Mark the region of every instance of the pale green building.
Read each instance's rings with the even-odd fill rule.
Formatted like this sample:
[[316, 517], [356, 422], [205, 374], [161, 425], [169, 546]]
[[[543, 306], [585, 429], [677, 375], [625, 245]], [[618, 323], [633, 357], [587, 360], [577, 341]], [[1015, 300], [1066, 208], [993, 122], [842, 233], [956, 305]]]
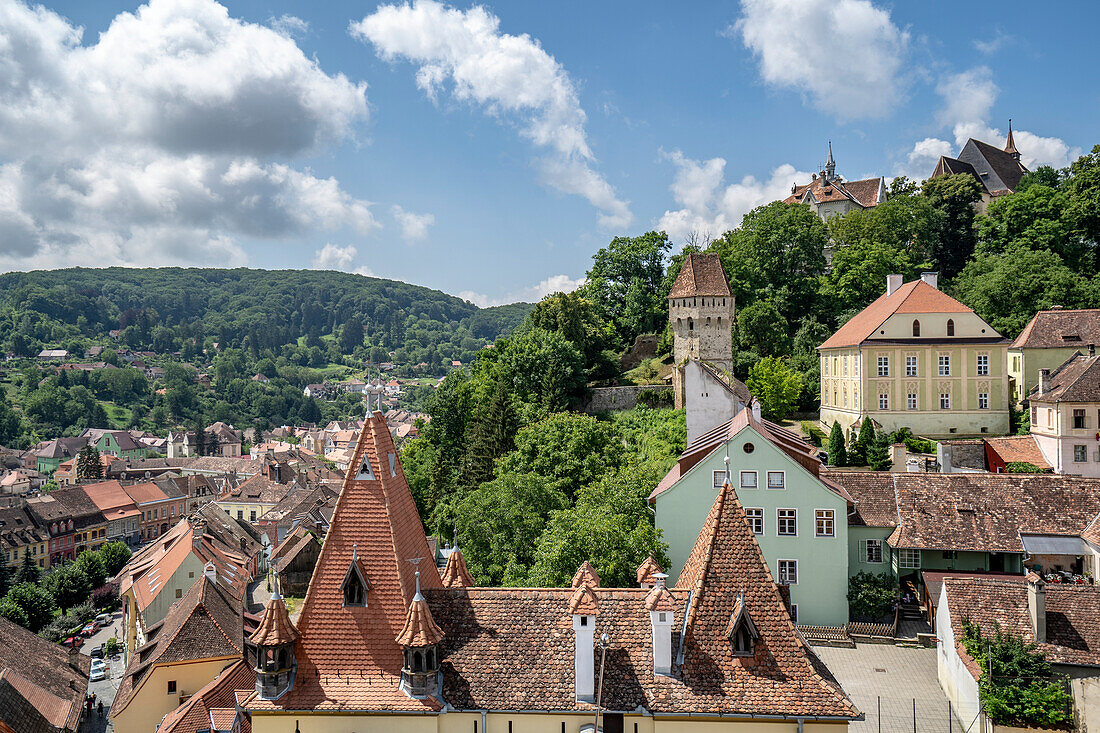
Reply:
[[792, 614], [798, 624], [837, 626], [848, 622], [847, 590], [849, 573], [848, 496], [843, 488], [823, 475], [815, 448], [784, 428], [753, 416], [750, 409], [742, 409], [735, 417], [695, 440], [650, 496], [663, 537], [669, 544], [670, 578], [676, 578], [683, 567], [718, 491], [728, 477], [725, 460], [729, 457], [729, 480], [745, 510], [747, 519], [774, 580], [790, 586]]

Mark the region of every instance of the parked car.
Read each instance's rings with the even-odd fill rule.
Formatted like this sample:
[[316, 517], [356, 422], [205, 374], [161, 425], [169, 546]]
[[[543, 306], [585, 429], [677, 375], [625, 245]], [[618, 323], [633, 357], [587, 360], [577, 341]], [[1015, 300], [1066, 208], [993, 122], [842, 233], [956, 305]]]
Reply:
[[84, 643], [84, 639], [78, 636], [73, 636], [64, 640], [62, 643], [63, 646], [75, 649], [79, 649]]
[[93, 659], [91, 662], [90, 681], [98, 681], [106, 678], [108, 669], [106, 663], [101, 659]]
[[102, 613], [95, 618], [95, 622], [100, 626], [105, 626], [109, 624], [112, 620], [112, 614], [108, 613]]
[[105, 655], [105, 644], [101, 643], [101, 644], [95, 647], [91, 650], [90, 655], [93, 659], [103, 659]]
[[88, 636], [94, 634], [98, 628], [97, 624], [93, 621], [86, 624], [81, 630], [80, 634], [83, 636]]

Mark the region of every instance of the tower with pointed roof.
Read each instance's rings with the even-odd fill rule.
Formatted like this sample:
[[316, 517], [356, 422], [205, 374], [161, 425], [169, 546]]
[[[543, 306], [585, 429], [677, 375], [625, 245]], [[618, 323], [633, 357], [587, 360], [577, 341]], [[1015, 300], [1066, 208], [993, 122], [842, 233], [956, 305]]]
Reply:
[[265, 700], [276, 700], [292, 688], [297, 667], [294, 647], [299, 635], [290, 618], [276, 582], [275, 591], [266, 605], [260, 624], [247, 641], [255, 649], [256, 695]]
[[822, 176], [827, 184], [835, 179], [835, 170], [836, 166], [831, 147], [831, 141], [828, 142], [828, 152], [827, 159], [822, 172]]
[[1006, 145], [1004, 151], [1013, 157], [1016, 161], [1020, 161], [1020, 153], [1015, 146], [1012, 128], [1012, 121], [1010, 117]]
[[735, 311], [735, 300], [730, 289], [719, 255], [709, 253], [690, 253], [685, 259], [668, 297], [670, 322], [674, 338], [674, 362], [673, 382], [676, 408], [682, 408], [684, 404], [684, 380], [682, 367], [690, 360], [704, 362], [723, 372], [732, 372], [732, 330]]

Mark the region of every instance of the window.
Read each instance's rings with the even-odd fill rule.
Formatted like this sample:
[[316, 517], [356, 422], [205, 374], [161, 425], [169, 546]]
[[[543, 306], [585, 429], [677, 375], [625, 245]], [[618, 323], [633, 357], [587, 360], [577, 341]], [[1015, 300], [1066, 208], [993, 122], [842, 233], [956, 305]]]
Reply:
[[250, 513], [250, 520], [251, 522], [255, 522], [257, 518], [257, 514], [256, 510], [251, 510]]
[[918, 409], [918, 397], [916, 393], [907, 393], [907, 410], [914, 410]]
[[757, 471], [740, 471], [740, 486], [744, 489], [756, 489], [758, 486]]
[[764, 532], [763, 508], [745, 508], [746, 514], [750, 528], [755, 535], [762, 535]]
[[889, 398], [888, 394], [879, 394], [878, 402], [878, 406], [880, 410], [889, 410]]
[[777, 534], [781, 536], [797, 536], [797, 509], [777, 509]]
[[768, 489], [785, 489], [785, 471], [767, 471], [767, 485]]
[[177, 588], [176, 590], [175, 588], [175, 598], [178, 599], [182, 598], [183, 593], [181, 588]]
[[848, 376], [848, 355], [844, 355], [842, 362], [842, 372], [843, 376]]
[[153, 511], [153, 518], [154, 520], [159, 519], [159, 508], [155, 508]]
[[239, 520], [243, 520], [243, 510], [238, 509], [237, 512], [237, 519]]
[[790, 609], [790, 616], [792, 623], [797, 624], [798, 622], [798, 608], [797, 604], [791, 604]]
[[877, 372], [878, 376], [883, 377], [889, 376], [889, 356], [878, 356], [877, 361]]
[[822, 361], [823, 363], [823, 370], [825, 377], [830, 375], [829, 365], [829, 361], [828, 357], [823, 357]]
[[745, 442], [742, 447], [743, 452], [747, 454], [751, 454], [755, 448], [754, 444], [750, 442]]
[[1074, 445], [1074, 462], [1077, 463], [1087, 462], [1087, 445]]
[[913, 337], [920, 337], [920, 325], [919, 320], [914, 320], [912, 327], [912, 333]]
[[986, 354], [979, 354], [977, 357], [977, 375], [982, 376], [989, 376], [989, 356]]
[[871, 564], [880, 564], [883, 562], [882, 539], [868, 539], [862, 541], [864, 548], [863, 552], [864, 562]]
[[175, 680], [169, 680], [167, 683], [167, 694], [176, 694], [177, 690], [177, 684]]
[[819, 509], [815, 511], [815, 535], [818, 537], [831, 537], [835, 536], [835, 517], [834, 510], [828, 509]]
[[797, 560], [782, 560], [778, 560], [779, 576], [779, 582], [782, 584], [797, 584], [798, 580]]
[[981, 410], [989, 409], [989, 394], [984, 392], [978, 394], [978, 409], [983, 409]]
[[916, 569], [921, 567], [921, 555], [919, 550], [909, 549], [900, 550], [899, 564], [901, 568], [912, 569]]
[[918, 376], [918, 357], [914, 355], [905, 357], [905, 376]]
[[1084, 409], [1073, 409], [1073, 429], [1082, 429], [1086, 428], [1086, 413]]
[[342, 588], [343, 594], [343, 605], [365, 607], [366, 605], [366, 597], [367, 585], [358, 568], [354, 560], [345, 577]]
[[950, 318], [947, 322], [947, 336], [955, 336], [955, 328], [954, 321]]
[[1031, 416], [1030, 420], [1032, 425], [1036, 425], [1038, 421], [1037, 418], [1037, 408], [1034, 404], [1031, 407]]
[[712, 486], [715, 488], [722, 488], [726, 481], [726, 470], [716, 470], [712, 472]]
[[938, 356], [938, 372], [939, 376], [950, 376], [950, 355], [946, 354], [942, 354]]
[[945, 392], [940, 394], [940, 409], [946, 410], [951, 408], [951, 397], [950, 393]]

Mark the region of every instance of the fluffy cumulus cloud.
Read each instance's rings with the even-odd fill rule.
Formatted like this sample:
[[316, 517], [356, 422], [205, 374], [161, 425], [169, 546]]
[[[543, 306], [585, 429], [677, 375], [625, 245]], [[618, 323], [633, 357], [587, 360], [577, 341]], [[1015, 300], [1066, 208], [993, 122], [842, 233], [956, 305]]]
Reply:
[[402, 238], [409, 244], [426, 238], [429, 230], [435, 223], [435, 217], [431, 214], [420, 214], [408, 211], [398, 205], [393, 205], [391, 210], [394, 218], [400, 227]]
[[354, 245], [340, 246], [330, 243], [326, 243], [323, 248], [316, 251], [313, 263], [314, 269], [329, 270], [345, 270], [349, 269], [358, 252]]
[[241, 264], [247, 259], [238, 241], [248, 237], [288, 238], [319, 229], [351, 229], [363, 234], [378, 226], [367, 203], [351, 196], [333, 179], [319, 178], [284, 162], [346, 139], [367, 115], [366, 86], [325, 72], [285, 33], [230, 17], [226, 8], [211, 0], [152, 0], [132, 13], [119, 14], [93, 44], [83, 43], [83, 30], [41, 6], [31, 7], [15, 0], [0, 1], [0, 159], [0, 267], [51, 267], [72, 264]]
[[889, 13], [866, 0], [836, 0], [826, 3], [815, 3], [802, 0], [742, 0], [742, 14], [728, 34], [739, 37], [758, 59], [762, 78], [768, 84], [800, 91], [818, 108], [842, 120], [882, 117], [891, 112], [903, 93], [902, 63], [909, 35], [893, 23]]
[[702, 161], [689, 158], [677, 150], [663, 154], [676, 168], [674, 180], [670, 187], [674, 200], [682, 208], [666, 211], [660, 218], [656, 228], [666, 231], [673, 240], [681, 243], [691, 238], [716, 238], [739, 225], [744, 214], [756, 207], [788, 196], [793, 183], [810, 179], [810, 173], [798, 171], [791, 164], [783, 164], [775, 168], [767, 179], [759, 180], [749, 174], [739, 181], [727, 184], [724, 177], [726, 161], [720, 157]]
[[628, 203], [620, 199], [605, 178], [594, 169], [595, 162], [585, 131], [586, 118], [574, 84], [565, 69], [530, 36], [501, 33], [499, 19], [480, 5], [464, 11], [429, 0], [418, 0], [412, 4], [384, 5], [349, 28], [352, 35], [373, 45], [380, 56], [388, 60], [404, 59], [418, 66], [415, 83], [434, 100], [447, 91], [458, 101], [479, 105], [491, 115], [516, 122], [522, 135], [544, 152], [539, 164], [542, 181], [562, 192], [582, 196], [600, 211], [601, 224], [610, 229], [624, 229], [633, 220]]
[[518, 302], [537, 302], [547, 295], [558, 292], [572, 292], [585, 283], [585, 278], [574, 279], [564, 274], [551, 276], [534, 285], [522, 288], [497, 298], [473, 291], [463, 291], [458, 293], [458, 297], [465, 299], [482, 308]]

